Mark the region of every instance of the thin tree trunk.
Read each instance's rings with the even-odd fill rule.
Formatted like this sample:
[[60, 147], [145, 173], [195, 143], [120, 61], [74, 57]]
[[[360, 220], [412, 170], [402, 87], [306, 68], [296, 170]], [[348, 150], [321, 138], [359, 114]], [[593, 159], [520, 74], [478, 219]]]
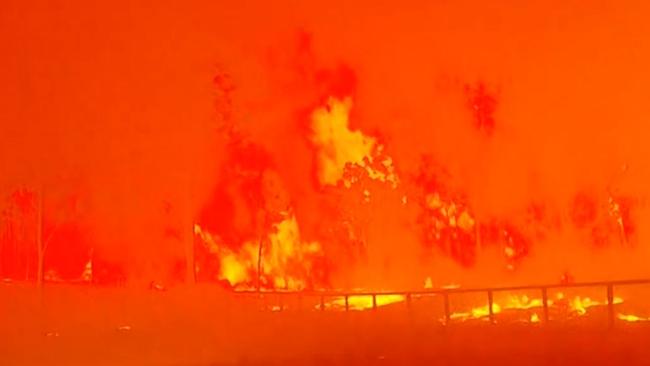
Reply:
[[195, 261], [195, 257], [192, 224], [187, 225], [187, 223], [184, 228], [185, 234], [185, 246], [186, 268], [186, 283], [191, 284], [196, 284]]
[[621, 240], [623, 246], [627, 246], [628, 243], [627, 236], [625, 229], [624, 223], [622, 219], [623, 218], [618, 218], [617, 221], [617, 225], [619, 229], [620, 240]]
[[266, 211], [264, 214], [261, 233], [260, 234], [258, 249], [257, 272], [257, 291], [260, 292], [261, 290], [261, 279], [263, 267], [262, 269], [263, 248], [266, 234], [267, 233], [268, 217]]
[[43, 239], [43, 206], [44, 204], [43, 189], [41, 189], [38, 194], [37, 203], [37, 231], [36, 235], [37, 251], [37, 276], [36, 280], [38, 288], [42, 288], [44, 283], [44, 261], [45, 249]]
[[475, 220], [475, 228], [476, 244], [477, 252], [481, 252], [482, 242], [480, 227], [480, 224], [478, 220]]
[[264, 238], [264, 234], [262, 233], [259, 240], [258, 252], [257, 271], [257, 291], [260, 292], [261, 290], [261, 280], [262, 260], [263, 246]]
[[39, 308], [37, 318], [40, 325], [41, 331], [45, 331], [47, 328], [47, 322], [45, 316], [45, 305], [44, 282], [44, 258], [46, 249], [43, 234], [44, 189], [41, 187], [37, 195], [37, 227], [36, 233], [37, 255], [37, 276], [36, 280], [37, 284], [37, 301]]
[[194, 242], [194, 223], [190, 201], [191, 201], [189, 186], [186, 191], [186, 195], [184, 204], [183, 221], [182, 235], [184, 243], [186, 266], [186, 283], [192, 285], [196, 283], [195, 257]]

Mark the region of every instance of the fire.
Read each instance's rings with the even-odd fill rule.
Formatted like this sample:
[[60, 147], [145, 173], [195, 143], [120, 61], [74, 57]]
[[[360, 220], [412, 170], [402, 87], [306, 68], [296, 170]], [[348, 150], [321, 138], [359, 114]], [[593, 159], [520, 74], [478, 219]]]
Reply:
[[92, 260], [89, 260], [84, 267], [84, 270], [82, 274], [82, 280], [86, 282], [91, 282], [93, 273]]
[[[571, 310], [579, 315], [585, 315], [587, 312], [590, 307], [604, 306], [608, 304], [605, 302], [594, 301], [588, 297], [585, 297], [575, 296], [570, 303]], [[613, 302], [615, 305], [623, 303], [623, 298], [615, 297]]]
[[435, 219], [435, 229], [440, 230], [446, 227], [453, 228], [457, 227], [463, 230], [468, 231], [472, 230], [476, 222], [472, 215], [468, 212], [467, 208], [460, 207], [453, 201], [444, 201], [436, 191], [435, 193], [429, 194], [425, 197], [426, 206], [438, 218]]
[[542, 299], [529, 299], [529, 297], [525, 295], [521, 296], [510, 296], [507, 305], [503, 308], [508, 309], [525, 309], [538, 308], [543, 306]]
[[195, 232], [202, 240], [210, 252], [216, 255], [219, 260], [220, 268], [218, 279], [226, 281], [235, 289], [253, 289], [257, 281], [258, 264], [262, 272], [259, 275], [261, 287], [278, 289], [299, 290], [307, 288], [307, 282], [312, 270], [312, 260], [319, 255], [321, 248], [318, 242], [306, 242], [301, 239], [300, 232], [297, 221], [294, 215], [287, 215], [283, 221], [273, 225], [274, 230], [267, 237], [262, 240], [261, 263], [259, 263], [260, 240], [250, 240], [236, 250], [230, 248], [216, 236], [203, 230], [199, 225], [195, 225]]
[[[473, 319], [485, 319], [490, 315], [489, 306], [485, 305], [486, 306], [476, 307], [470, 310], [465, 312], [455, 312], [449, 315], [451, 320], [464, 320], [462, 321]], [[493, 303], [492, 310], [493, 314], [497, 314], [501, 312], [501, 307], [498, 303]]]
[[[521, 310], [525, 310], [543, 307], [542, 299], [535, 298], [531, 299], [525, 295], [521, 296], [509, 295], [507, 300], [503, 305], [496, 302], [493, 303], [492, 308], [493, 314], [498, 314], [505, 310], [513, 310], [517, 309]], [[462, 312], [455, 312], [450, 315], [450, 319], [468, 320], [473, 319], [482, 319], [487, 318], [490, 314], [488, 305], [472, 308], [471, 310]], [[537, 314], [533, 314], [530, 321], [535, 322], [539, 322], [539, 317]], [[552, 300], [549, 300], [549, 305], [553, 304]]]
[[363, 168], [371, 179], [389, 183], [395, 188], [399, 182], [391, 158], [383, 154], [384, 147], [375, 138], [365, 135], [360, 131], [354, 131], [349, 129], [349, 115], [352, 105], [352, 101], [349, 97], [342, 100], [334, 98], [329, 98], [325, 106], [316, 109], [312, 114], [312, 131], [311, 140], [318, 152], [318, 177], [321, 184], [326, 185], [335, 185], [342, 180], [345, 186], [349, 187], [355, 182], [354, 177], [345, 177], [346, 167], [353, 165]]
[[[361, 311], [375, 308], [376, 307], [380, 307], [405, 301], [405, 295], [377, 295], [373, 301], [373, 295], [352, 295], [347, 297], [347, 304], [348, 310]], [[325, 309], [338, 310], [346, 310], [346, 301], [345, 297], [337, 297], [331, 301], [325, 303]], [[320, 309], [320, 304], [315, 307]]]
[[[384, 295], [376, 294], [373, 300], [373, 295], [360, 294], [360, 295], [351, 294], [347, 296], [338, 296], [333, 299], [323, 303], [324, 309], [318, 304], [314, 309], [339, 311], [361, 311], [378, 308], [384, 306], [404, 302], [408, 299], [405, 295], [397, 294]], [[590, 309], [609, 305], [606, 301], [597, 301], [588, 297], [576, 296], [568, 300], [563, 292], [557, 292], [554, 299], [547, 299], [547, 306], [560, 311], [564, 311], [567, 315], [581, 317], [587, 315]], [[506, 311], [540, 309], [544, 307], [543, 300], [539, 298], [531, 298], [526, 295], [509, 294], [505, 302], [492, 302], [492, 315], [502, 314]], [[462, 321], [475, 320], [489, 320], [490, 314], [490, 309], [488, 304], [463, 311], [452, 312], [449, 316], [450, 320]], [[650, 321], [650, 317], [646, 317], [630, 314], [616, 313], [617, 319], [628, 322], [643, 322]], [[526, 322], [532, 324], [541, 323], [540, 313], [536, 311], [531, 313]], [[625, 301], [620, 297], [613, 297], [613, 305], [619, 305]], [[423, 295], [411, 295], [415, 298], [421, 298]], [[457, 288], [460, 286], [454, 285], [448, 288]], [[430, 283], [431, 279], [427, 278], [426, 284]], [[441, 323], [445, 323], [445, 319], [440, 319]]]
[[650, 317], [643, 317], [630, 314], [622, 314], [620, 313], [616, 315], [618, 319], [628, 322], [645, 322], [650, 321]]
[[[273, 209], [284, 219], [271, 224], [272, 228], [260, 238], [254, 238], [238, 245], [224, 242], [218, 235], [206, 231], [199, 225], [195, 225], [195, 234], [200, 237], [211, 255], [217, 258], [219, 265], [217, 279], [227, 282], [232, 288], [240, 290], [257, 288], [299, 290], [311, 287], [312, 260], [323, 253], [319, 242], [306, 242], [302, 240], [297, 219], [289, 207], [285, 209]], [[393, 188], [397, 188], [398, 180], [392, 158], [385, 153], [383, 145], [374, 137], [368, 136], [358, 130], [350, 130], [349, 119], [352, 102], [350, 97], [339, 99], [333, 97], [328, 99], [325, 105], [314, 110], [311, 116], [312, 128], [311, 142], [315, 146], [318, 169], [318, 179], [321, 184], [335, 186], [342, 182], [344, 187], [350, 188], [360, 180], [361, 174], [372, 180], [388, 184]], [[372, 192], [367, 189], [361, 189], [365, 203], [370, 200]], [[395, 299], [389, 298], [381, 298], [378, 305], [388, 303]], [[357, 307], [363, 307], [364, 298], [354, 300]], [[276, 193], [264, 191], [264, 196], [274, 197]], [[282, 206], [287, 199], [274, 206]], [[271, 186], [277, 188], [281, 183]]]
[[[556, 300], [548, 299], [546, 304], [550, 307], [561, 307], [565, 305], [569, 315], [582, 316], [587, 314], [590, 308], [606, 306], [608, 302], [600, 302], [587, 297], [576, 296], [567, 301], [564, 294], [561, 292], [556, 293]], [[493, 302], [493, 314], [499, 314], [506, 310], [522, 310], [539, 309], [543, 308], [543, 300], [540, 298], [530, 298], [525, 295], [520, 296], [514, 295], [509, 295], [505, 303], [501, 304]], [[455, 320], [486, 319], [490, 314], [488, 304], [470, 309], [469, 311], [455, 312], [450, 315], [450, 319]], [[528, 322], [533, 323], [541, 322], [538, 313], [532, 313]], [[616, 296], [613, 300], [614, 305], [623, 304], [623, 299]], [[623, 316], [619, 314], [619, 319], [625, 320]]]

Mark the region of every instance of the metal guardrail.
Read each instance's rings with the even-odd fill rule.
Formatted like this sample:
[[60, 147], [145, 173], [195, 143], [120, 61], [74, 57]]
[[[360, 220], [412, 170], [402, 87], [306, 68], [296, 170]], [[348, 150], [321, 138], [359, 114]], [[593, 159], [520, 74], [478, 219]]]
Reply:
[[[236, 292], [241, 294], [262, 295], [276, 295], [280, 297], [290, 296], [305, 297], [315, 297], [320, 298], [320, 310], [325, 311], [325, 298], [343, 298], [345, 311], [350, 311], [349, 298], [354, 297], [372, 296], [372, 310], [377, 310], [377, 296], [399, 295], [405, 297], [406, 305], [410, 308], [413, 296], [434, 295], [443, 296], [445, 319], [448, 325], [452, 313], [449, 299], [451, 295], [475, 293], [487, 293], [488, 316], [491, 322], [495, 322], [494, 299], [494, 294], [500, 292], [508, 292], [529, 290], [540, 291], [542, 298], [543, 319], [545, 323], [549, 323], [549, 307], [548, 290], [563, 288], [606, 288], [608, 315], [608, 323], [611, 328], [615, 324], [616, 316], [614, 305], [614, 287], [636, 285], [650, 285], [650, 279], [632, 280], [573, 283], [567, 283], [498, 287], [463, 288], [443, 289], [425, 289], [409, 291], [363, 291], [359, 292], [341, 291], [280, 291], [276, 290], [262, 291], [249, 290]], [[284, 309], [280, 305], [280, 310]]]

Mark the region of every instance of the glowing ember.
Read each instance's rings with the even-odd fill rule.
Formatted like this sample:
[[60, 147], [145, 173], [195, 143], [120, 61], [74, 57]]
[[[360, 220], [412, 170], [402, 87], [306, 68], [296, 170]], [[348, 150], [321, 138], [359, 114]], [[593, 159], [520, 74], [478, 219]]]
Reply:
[[[449, 315], [451, 320], [464, 320], [462, 321], [473, 319], [486, 319], [490, 314], [488, 305], [474, 308], [467, 312], [455, 312]], [[492, 310], [493, 314], [497, 314], [501, 312], [501, 307], [498, 303], [493, 303]]]
[[537, 313], [532, 313], [530, 319], [530, 323], [539, 323], [540, 321], [540, 319]]
[[84, 270], [82, 274], [82, 280], [86, 282], [91, 282], [92, 280], [92, 273], [93, 275], [92, 266], [92, 260], [89, 260], [84, 267]]
[[623, 321], [635, 323], [636, 322], [645, 322], [650, 321], [650, 317], [644, 317], [628, 314], [622, 314], [620, 313], [616, 315], [618, 319]]
[[[549, 299], [547, 303], [549, 307], [561, 307], [562, 304], [566, 304], [566, 308], [569, 314], [580, 316], [587, 315], [589, 308], [606, 306], [607, 302], [601, 302], [593, 300], [587, 297], [576, 296], [569, 301], [564, 300], [564, 294], [559, 291], [556, 295], [556, 301]], [[520, 296], [509, 295], [507, 300], [504, 304], [493, 303], [493, 314], [497, 314], [507, 310], [521, 310], [538, 309], [543, 307], [543, 300], [540, 298], [530, 298], [526, 295]], [[489, 310], [487, 305], [474, 308], [468, 311], [458, 312], [451, 313], [450, 319], [464, 320], [477, 319], [485, 319], [490, 315]], [[532, 313], [529, 320], [532, 324], [540, 321], [538, 313]], [[615, 296], [614, 301], [614, 305], [623, 304], [623, 299]]]

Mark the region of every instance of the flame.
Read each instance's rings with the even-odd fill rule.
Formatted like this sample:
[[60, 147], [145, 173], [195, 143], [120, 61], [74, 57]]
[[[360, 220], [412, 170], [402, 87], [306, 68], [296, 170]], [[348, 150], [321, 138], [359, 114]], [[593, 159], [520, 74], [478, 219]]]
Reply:
[[[511, 295], [509, 298], [508, 303], [503, 307], [506, 309], [529, 309], [542, 307], [543, 305], [542, 299], [537, 298], [531, 299], [525, 295], [521, 296], [517, 296]], [[552, 300], [548, 302], [552, 305]]]
[[444, 227], [459, 228], [466, 231], [471, 231], [474, 227], [476, 222], [468, 210], [459, 206], [457, 203], [452, 200], [443, 200], [437, 192], [426, 195], [425, 200], [426, 207], [437, 217], [436, 224], [436, 229], [443, 229]]
[[[263, 243], [260, 279], [264, 287], [280, 289], [300, 290], [305, 288], [312, 269], [312, 259], [320, 254], [321, 248], [318, 242], [306, 242], [301, 240], [298, 224], [294, 215], [289, 215], [281, 222], [274, 224], [274, 231], [270, 233]], [[210, 252], [217, 255], [220, 262], [220, 270], [218, 279], [227, 281], [234, 289], [253, 289], [257, 279], [257, 274], [260, 240], [249, 240], [236, 250], [230, 248], [221, 243], [217, 237], [203, 230], [199, 225], [195, 225], [195, 233], [200, 236]]]
[[[565, 305], [569, 314], [580, 316], [586, 315], [591, 307], [607, 306], [607, 302], [595, 301], [588, 297], [574, 296], [570, 301], [565, 300], [565, 295], [561, 292], [556, 293], [556, 301], [548, 298], [547, 303], [548, 307]], [[498, 314], [505, 310], [526, 310], [543, 308], [543, 300], [540, 298], [530, 298], [525, 295], [520, 296], [516, 295], [509, 295], [507, 301], [502, 304], [495, 302], [493, 304], [493, 314]], [[466, 320], [475, 319], [483, 319], [489, 316], [488, 304], [483, 306], [475, 307], [468, 311], [455, 312], [450, 315], [450, 319]], [[540, 321], [538, 313], [532, 313], [529, 320], [532, 324]], [[623, 299], [619, 297], [614, 297], [613, 302], [616, 305], [623, 303]], [[620, 313], [619, 318], [623, 319]]]
[[[202, 229], [199, 225], [195, 225], [195, 234], [201, 238], [211, 254], [217, 257], [220, 267], [217, 280], [227, 281], [234, 289], [253, 289], [257, 286], [266, 288], [298, 290], [308, 287], [311, 270], [311, 259], [321, 253], [321, 245], [317, 242], [302, 242], [296, 217], [285, 213], [285, 219], [273, 225], [273, 232], [266, 238], [255, 238], [234, 249], [221, 241], [219, 237]], [[360, 179], [359, 173], [364, 174], [370, 179], [391, 184], [394, 189], [398, 183], [392, 158], [385, 154], [383, 145], [379, 144], [376, 138], [368, 136], [359, 131], [349, 129], [349, 116], [352, 105], [352, 99], [348, 97], [343, 99], [329, 98], [325, 106], [315, 109], [312, 114], [312, 131], [311, 140], [317, 150], [318, 178], [322, 185], [335, 185], [342, 182], [345, 187], [349, 188]], [[372, 194], [368, 189], [363, 189], [363, 200], [369, 202]], [[260, 246], [262, 246], [261, 270], [257, 270]]]
[[90, 282], [92, 281], [93, 273], [92, 259], [85, 264], [83, 273], [82, 274], [82, 280], [85, 282]]
[[529, 318], [530, 323], [539, 323], [540, 321], [540, 319], [537, 313], [532, 313], [530, 319]]
[[[320, 243], [301, 241], [298, 224], [293, 214], [285, 214], [285, 219], [272, 225], [274, 230], [265, 238], [249, 240], [235, 250], [197, 225], [195, 231], [203, 240], [210, 252], [218, 256], [220, 267], [218, 279], [226, 281], [235, 289], [250, 289], [257, 285], [265, 288], [299, 290], [307, 288], [312, 268], [312, 258], [322, 252]], [[316, 150], [317, 174], [319, 182], [323, 185], [337, 185], [341, 183], [348, 188], [361, 179], [359, 173], [370, 179], [391, 184], [393, 188], [397, 187], [399, 180], [391, 157], [386, 154], [383, 146], [376, 138], [350, 128], [350, 114], [352, 107], [352, 97], [341, 98], [330, 97], [323, 106], [316, 108], [311, 115], [311, 132], [310, 139]], [[453, 244], [460, 240], [470, 241], [477, 247], [480, 231], [470, 205], [459, 192], [436, 186], [425, 190], [420, 202], [425, 210], [427, 231], [430, 240], [436, 241], [450, 252]], [[504, 302], [493, 302], [491, 311], [486, 305], [450, 314], [450, 318], [463, 320], [482, 319], [506, 310], [526, 310], [543, 308], [543, 299], [524, 296], [510, 295]], [[514, 263], [524, 252], [516, 229], [498, 223], [492, 225], [501, 233], [497, 235], [503, 244], [503, 254], [507, 262], [507, 268], [514, 270]], [[547, 300], [547, 305], [565, 308], [571, 315], [584, 316], [591, 308], [608, 304], [579, 295], [567, 300], [562, 292], [557, 292], [554, 299]], [[379, 295], [374, 298], [369, 295], [350, 295], [347, 299], [347, 310], [363, 310], [404, 301], [404, 295]], [[610, 196], [610, 215], [616, 218], [619, 225], [623, 226], [621, 208], [618, 202]], [[338, 297], [325, 304], [326, 309], [346, 309], [346, 297]], [[362, 186], [363, 201], [370, 202], [373, 193]], [[528, 321], [535, 323], [540, 321], [539, 313], [533, 313]], [[423, 285], [427, 290], [434, 286], [429, 276]], [[620, 318], [635, 319], [645, 319], [637, 316], [619, 314]], [[261, 272], [257, 265], [262, 245]], [[623, 300], [616, 297], [613, 304], [621, 304]], [[404, 195], [401, 203], [406, 204], [408, 198]], [[458, 288], [457, 284], [442, 288]]]
[[[484, 305], [486, 306], [476, 307], [467, 312], [455, 312], [449, 315], [451, 320], [458, 320], [481, 319], [488, 317], [490, 314], [488, 305]], [[493, 314], [497, 314], [501, 312], [501, 306], [497, 303], [493, 303], [492, 310]]]
[[[376, 295], [374, 305], [372, 295], [349, 295], [347, 299], [347, 311], [362, 311], [406, 301], [406, 296], [397, 294], [392, 295]], [[548, 299], [547, 304], [549, 308], [554, 306], [559, 307], [565, 305], [569, 313], [581, 317], [587, 314], [590, 308], [606, 306], [607, 302], [595, 301], [588, 297], [576, 296], [567, 301], [563, 292], [557, 292], [555, 296], [556, 300]], [[543, 300], [539, 298], [530, 298], [526, 295], [508, 295], [507, 300], [502, 304], [493, 301], [491, 314], [496, 315], [508, 310], [526, 310], [543, 308]], [[489, 305], [475, 307], [467, 311], [454, 312], [450, 314], [450, 320], [466, 321], [471, 320], [488, 320], [490, 313]], [[346, 299], [343, 295], [323, 304], [325, 310], [346, 311]], [[628, 322], [643, 322], [650, 321], [650, 317], [644, 317], [631, 314], [618, 313], [616, 318]], [[536, 324], [541, 322], [540, 316], [537, 312], [533, 312], [528, 319], [529, 323]], [[622, 304], [624, 300], [619, 297], [614, 297], [613, 301], [614, 305]], [[430, 284], [430, 277], [425, 282], [425, 287]], [[321, 309], [321, 304], [315, 306], [316, 309]], [[457, 284], [449, 288], [458, 288]], [[444, 319], [439, 320], [444, 323]]]
[[[607, 302], [603, 302], [595, 301], [587, 297], [582, 298], [579, 296], [575, 296], [570, 303], [570, 309], [579, 315], [585, 315], [590, 307], [603, 306], [607, 305]], [[616, 297], [612, 300], [615, 305], [623, 303], [623, 299], [619, 297]]]
[[[372, 295], [352, 295], [348, 297], [348, 310], [361, 311], [374, 308]], [[405, 296], [396, 294], [394, 295], [378, 295], [375, 297], [376, 307], [380, 307], [405, 301]], [[345, 310], [345, 297], [337, 297], [332, 300], [325, 303], [325, 309], [338, 310]], [[320, 309], [320, 304], [315, 307]]]
[[618, 319], [628, 322], [645, 322], [650, 321], [650, 317], [643, 317], [630, 314], [624, 314], [620, 313], [616, 315]]
[[353, 166], [361, 167], [371, 179], [390, 183], [393, 187], [397, 186], [398, 180], [392, 158], [383, 153], [384, 146], [379, 144], [375, 138], [365, 135], [360, 131], [354, 131], [349, 128], [349, 115], [352, 105], [352, 101], [349, 97], [342, 100], [334, 98], [329, 98], [325, 106], [316, 109], [312, 114], [312, 131], [311, 140], [317, 149], [318, 171], [318, 179], [322, 185], [335, 185], [342, 180], [345, 186], [349, 187], [355, 182], [355, 178], [345, 176], [346, 167]]

